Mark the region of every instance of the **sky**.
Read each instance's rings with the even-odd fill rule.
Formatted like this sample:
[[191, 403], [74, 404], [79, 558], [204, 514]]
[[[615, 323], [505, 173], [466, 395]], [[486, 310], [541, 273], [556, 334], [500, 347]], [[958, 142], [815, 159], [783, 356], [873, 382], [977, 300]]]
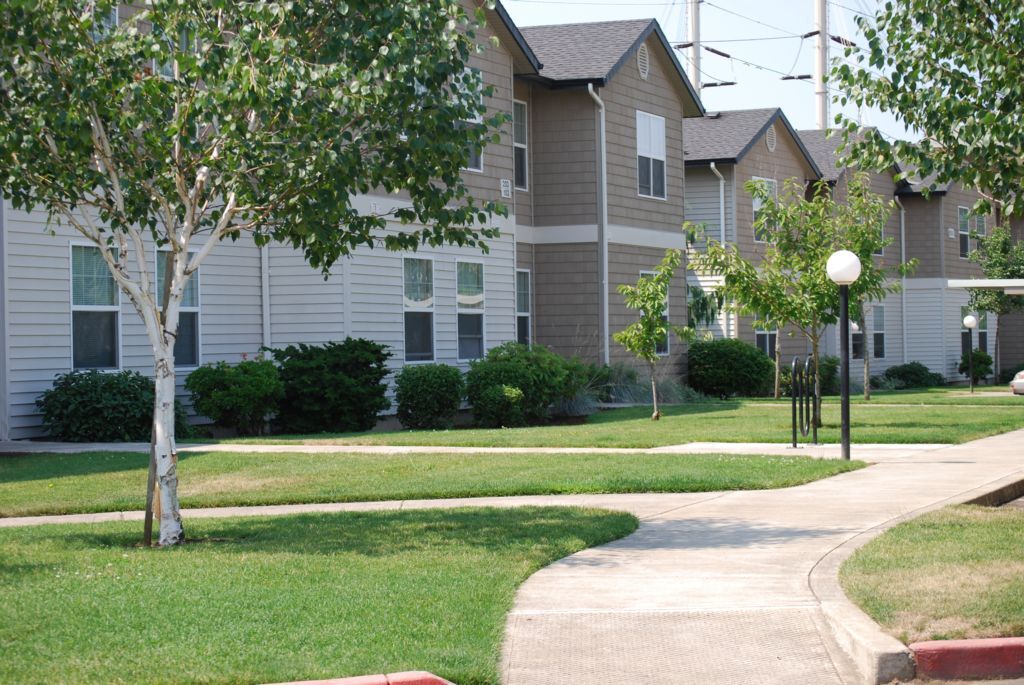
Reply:
[[[702, 81], [735, 81], [738, 85], [704, 89], [701, 95], [707, 111], [771, 107], [780, 106], [796, 129], [817, 128], [814, 88], [812, 81], [782, 81], [781, 76], [787, 74], [814, 74], [815, 38], [800, 39], [800, 35], [814, 30], [814, 0], [700, 0], [701, 38], [703, 44], [729, 54], [730, 59], [703, 50], [701, 61]], [[504, 6], [518, 26], [645, 18], [656, 18], [671, 43], [684, 42], [687, 37], [687, 7], [694, 0], [503, 0]], [[864, 40], [855, 22], [857, 16], [873, 15], [879, 0], [828, 0], [829, 32], [864, 45]], [[865, 125], [875, 126], [890, 137], [915, 138], [890, 114], [869, 110], [858, 112], [854, 107], [841, 110]], [[830, 42], [830, 59], [845, 59], [843, 47]], [[688, 70], [688, 51], [675, 51], [680, 61]], [[830, 103], [830, 119], [839, 109], [838, 103]]]

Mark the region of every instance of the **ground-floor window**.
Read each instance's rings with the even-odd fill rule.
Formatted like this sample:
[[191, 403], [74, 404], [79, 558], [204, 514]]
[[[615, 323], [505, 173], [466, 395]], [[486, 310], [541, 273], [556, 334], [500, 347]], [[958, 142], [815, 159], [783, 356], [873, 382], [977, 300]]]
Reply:
[[[200, 321], [199, 270], [192, 275], [185, 287], [179, 311], [178, 331], [174, 347], [174, 358], [176, 367], [197, 367], [200, 362]], [[166, 260], [169, 250], [158, 250], [156, 256], [156, 285], [157, 305], [162, 308], [167, 263]], [[189, 252], [189, 260], [195, 253]]]
[[873, 308], [873, 329], [872, 333], [873, 351], [874, 358], [885, 358], [886, 354], [885, 337], [885, 309], [883, 305], [875, 305]]
[[516, 270], [516, 310], [517, 342], [526, 345], [531, 344], [531, 283], [530, 278], [531, 274], [529, 270]]
[[778, 333], [777, 329], [772, 331], [762, 330], [755, 330], [755, 344], [759, 350], [768, 356], [774, 359]]
[[[972, 337], [974, 340], [974, 348], [983, 351], [988, 351], [987, 338], [987, 312], [978, 312], [976, 315], [978, 322], [976, 334], [965, 327], [961, 324], [961, 357], [971, 348]], [[961, 322], [967, 315], [972, 313], [969, 307], [961, 307]]]
[[72, 368], [77, 369], [114, 369], [119, 367], [119, 325], [120, 299], [118, 287], [98, 247], [83, 245], [71, 245], [72, 334]]
[[421, 258], [405, 258], [404, 263], [404, 278], [403, 295], [405, 339], [405, 361], [431, 361], [434, 357], [434, 318], [433, 265], [432, 260]]
[[[668, 356], [670, 352], [670, 345], [668, 332], [665, 336], [657, 341], [655, 345], [655, 354], [659, 356]], [[669, 322], [669, 297], [667, 292], [666, 295], [664, 312], [661, 318], [666, 324]], [[651, 271], [641, 271], [639, 276], [650, 278], [655, 276], [657, 272]]]
[[458, 360], [474, 360], [483, 357], [485, 344], [484, 339], [484, 312], [485, 306], [484, 283], [484, 267], [483, 263], [459, 261], [457, 265], [457, 292]]

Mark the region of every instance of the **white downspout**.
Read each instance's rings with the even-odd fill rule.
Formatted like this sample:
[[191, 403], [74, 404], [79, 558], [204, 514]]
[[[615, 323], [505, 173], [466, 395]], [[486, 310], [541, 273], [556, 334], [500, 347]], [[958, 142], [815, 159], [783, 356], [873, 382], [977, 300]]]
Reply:
[[599, 303], [599, 313], [602, 342], [601, 348], [602, 362], [606, 365], [610, 363], [609, 329], [608, 252], [607, 222], [608, 216], [607, 191], [606, 136], [605, 113], [605, 105], [595, 91], [592, 83], [588, 83], [588, 93], [597, 105], [599, 113], [599, 172], [600, 176], [599, 189], [600, 196], [599, 200], [600, 206], [598, 229], [598, 235], [600, 268], [599, 279], [600, 284]]
[[270, 280], [269, 247], [265, 245], [260, 248], [261, 290], [262, 320], [262, 346], [272, 348], [271, 319], [270, 294]]
[[[907, 278], [905, 273], [901, 275], [901, 326], [902, 348], [902, 363], [908, 363], [908, 343], [907, 320], [907, 309], [906, 305], [907, 299]], [[905, 217], [905, 208], [898, 196], [894, 196], [894, 200], [900, 211], [899, 217], [900, 235], [900, 261], [901, 265], [906, 263]]]
[[[718, 170], [715, 162], [710, 162], [710, 169], [719, 180], [719, 210], [720, 232], [720, 243], [724, 247], [727, 239], [726, 224], [725, 191], [725, 178]], [[725, 338], [732, 338], [731, 331], [732, 317], [731, 313], [727, 313], [725, 319]]]

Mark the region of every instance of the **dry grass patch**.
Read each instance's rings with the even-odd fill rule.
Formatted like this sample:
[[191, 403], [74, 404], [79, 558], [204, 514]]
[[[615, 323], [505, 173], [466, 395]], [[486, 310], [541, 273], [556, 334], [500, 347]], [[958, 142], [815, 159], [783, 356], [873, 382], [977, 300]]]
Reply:
[[859, 550], [842, 568], [839, 578], [847, 594], [888, 632], [907, 643], [924, 640], [1022, 636], [1024, 632], [1024, 510], [960, 506], [940, 510], [894, 528]]

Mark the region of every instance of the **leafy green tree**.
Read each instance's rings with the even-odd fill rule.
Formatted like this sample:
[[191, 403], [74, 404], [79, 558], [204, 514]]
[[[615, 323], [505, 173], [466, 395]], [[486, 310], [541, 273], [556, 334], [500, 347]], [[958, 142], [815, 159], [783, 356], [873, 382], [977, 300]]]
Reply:
[[[211, 0], [151, 0], [115, 27], [105, 20], [117, 6], [112, 0], [4, 0], [0, 10], [0, 191], [19, 209], [45, 208], [51, 220], [72, 227], [99, 248], [116, 282], [142, 318], [154, 353], [156, 392], [154, 415], [155, 466], [161, 501], [160, 544], [173, 545], [184, 539], [178, 507], [173, 411], [175, 379], [173, 348], [185, 285], [220, 241], [247, 233], [262, 247], [274, 239], [300, 249], [311, 266], [325, 270], [359, 245], [404, 249], [447, 243], [480, 246], [497, 232], [487, 225], [497, 206], [474, 203], [460, 175], [471, 150], [492, 139], [504, 117], [486, 117], [480, 75], [464, 66], [479, 45], [476, 36], [484, 10], [470, 16], [456, 0], [306, 0], [302, 2]], [[407, 194], [393, 209], [364, 214], [354, 198], [372, 190]], [[165, 282], [159, 284], [145, 252], [152, 243], [168, 250]]]
[[723, 294], [742, 312], [755, 315], [776, 325], [792, 325], [800, 331], [811, 345], [816, 375], [816, 420], [820, 422], [821, 381], [820, 366], [820, 344], [828, 326], [837, 322], [839, 315], [839, 288], [828, 278], [825, 267], [829, 256], [837, 250], [846, 249], [858, 255], [862, 264], [861, 276], [850, 287], [851, 320], [859, 320], [861, 303], [880, 300], [901, 288], [896, 277], [912, 268], [912, 263], [901, 265], [892, 273], [876, 264], [874, 255], [893, 241], [883, 237], [883, 229], [893, 209], [893, 203], [871, 192], [867, 174], [858, 173], [849, 176], [846, 202], [836, 202], [827, 183], [822, 181], [815, 185], [809, 199], [804, 185], [792, 179], [786, 182], [782, 195], [776, 200], [765, 183], [758, 181], [747, 182], [746, 189], [763, 203], [754, 227], [767, 240], [764, 255], [756, 263], [742, 256], [735, 245], [724, 245], [709, 239], [707, 251], [694, 257], [690, 265], [696, 272], [724, 276]]
[[[834, 67], [831, 82], [844, 92], [840, 102], [890, 111], [904, 126], [923, 132], [927, 140], [922, 144], [904, 141], [888, 144], [876, 129], [864, 131], [862, 139], [852, 144], [852, 152], [862, 168], [883, 169], [895, 164], [939, 183], [954, 181], [979, 190], [985, 198], [977, 209], [987, 210], [989, 204], [1002, 205], [1004, 216], [1024, 213], [1024, 195], [1021, 184], [1024, 173], [1024, 65], [1019, 48], [1024, 42], [1024, 4], [1017, 0], [960, 0], [939, 6], [932, 0], [895, 0], [883, 3], [874, 17], [857, 17], [867, 47], [847, 49], [847, 62]], [[857, 130], [857, 123], [836, 118], [849, 134]]]
[[[986, 236], [976, 235], [978, 248], [970, 253], [970, 259], [980, 265], [985, 279], [1024, 279], [1024, 243], [1015, 240], [1009, 228], [1001, 226], [995, 228]], [[996, 315], [995, 369], [1000, 372], [1000, 332], [999, 317], [1024, 309], [1024, 297], [1007, 295], [1003, 290], [983, 289], [970, 289], [970, 308], [979, 312], [989, 312]]]
[[626, 306], [639, 312], [639, 318], [623, 330], [614, 334], [613, 338], [649, 367], [653, 407], [652, 420], [659, 420], [661, 416], [658, 402], [657, 385], [657, 364], [660, 358], [657, 352], [658, 345], [666, 342], [673, 331], [685, 342], [694, 339], [693, 328], [676, 326], [670, 323], [665, 313], [670, 283], [681, 262], [681, 250], [669, 249], [653, 274], [640, 276], [635, 286], [623, 284], [618, 287], [619, 293], [623, 295]]

